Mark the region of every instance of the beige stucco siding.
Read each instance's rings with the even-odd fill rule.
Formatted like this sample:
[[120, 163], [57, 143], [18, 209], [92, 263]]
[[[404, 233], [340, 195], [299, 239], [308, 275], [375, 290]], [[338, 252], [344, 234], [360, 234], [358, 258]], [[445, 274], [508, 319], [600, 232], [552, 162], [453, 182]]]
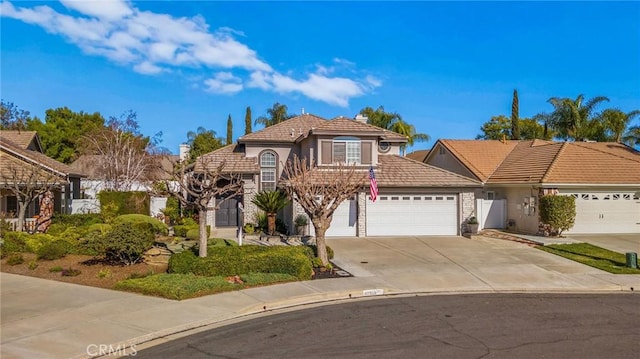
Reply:
[[449, 171], [455, 173], [471, 178], [475, 178], [475, 176], [454, 157], [448, 150], [444, 149], [444, 153], [440, 154], [440, 148], [443, 148], [439, 145], [432, 150], [432, 154], [428, 157], [427, 162], [429, 164]]
[[[496, 195], [496, 199], [507, 199], [507, 223], [514, 221], [515, 225], [512, 229], [518, 232], [523, 233], [536, 234], [538, 231], [538, 190], [534, 189], [530, 187], [509, 187], [487, 188], [488, 191], [494, 191]], [[530, 215], [527, 213], [525, 203], [526, 202], [525, 198], [535, 197], [536, 204], [534, 212]]]

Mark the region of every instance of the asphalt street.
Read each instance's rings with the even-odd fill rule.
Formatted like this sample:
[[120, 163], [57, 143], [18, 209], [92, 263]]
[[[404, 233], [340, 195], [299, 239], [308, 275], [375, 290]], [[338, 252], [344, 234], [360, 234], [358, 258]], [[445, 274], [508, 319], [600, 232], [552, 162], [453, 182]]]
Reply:
[[636, 293], [604, 294], [497, 294], [480, 294], [396, 297], [325, 306], [268, 316], [202, 332], [135, 352], [137, 358], [424, 358], [637, 358], [640, 348], [640, 295]]

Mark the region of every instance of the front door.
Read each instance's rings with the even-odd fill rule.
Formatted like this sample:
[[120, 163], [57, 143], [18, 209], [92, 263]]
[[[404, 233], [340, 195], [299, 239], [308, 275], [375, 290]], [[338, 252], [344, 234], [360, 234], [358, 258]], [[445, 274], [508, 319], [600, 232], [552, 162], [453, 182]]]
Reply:
[[238, 224], [238, 216], [237, 214], [239, 197], [234, 197], [223, 200], [221, 199], [216, 199], [217, 204], [219, 204], [219, 208], [216, 210], [215, 217], [215, 227], [236, 227]]

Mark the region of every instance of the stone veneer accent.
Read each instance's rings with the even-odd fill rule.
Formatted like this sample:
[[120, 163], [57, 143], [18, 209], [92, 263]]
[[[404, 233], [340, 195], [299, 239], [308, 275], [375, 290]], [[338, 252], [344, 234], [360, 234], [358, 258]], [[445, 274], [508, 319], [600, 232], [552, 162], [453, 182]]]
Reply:
[[255, 197], [258, 191], [257, 184], [253, 175], [243, 175], [244, 184], [244, 188], [243, 203], [244, 208], [243, 219], [243, 223], [256, 223], [255, 216], [258, 211], [257, 206], [251, 202]]
[[475, 197], [474, 192], [462, 192], [460, 194], [462, 210], [462, 214], [461, 223], [463, 223], [470, 217], [475, 215]]
[[357, 234], [356, 232], [357, 237], [366, 237], [366, 208], [367, 192], [359, 192], [357, 196], [357, 223], [358, 225], [357, 230]]

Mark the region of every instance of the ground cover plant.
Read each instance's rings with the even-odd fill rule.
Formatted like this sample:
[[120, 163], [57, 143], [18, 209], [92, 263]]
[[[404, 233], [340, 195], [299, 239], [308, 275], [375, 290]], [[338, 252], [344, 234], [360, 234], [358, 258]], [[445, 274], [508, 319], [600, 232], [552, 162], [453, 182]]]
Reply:
[[615, 274], [640, 274], [640, 269], [626, 267], [626, 258], [624, 254], [612, 251], [586, 243], [575, 243], [573, 244], [556, 244], [545, 246], [537, 246], [538, 249], [564, 257], [583, 264]]

